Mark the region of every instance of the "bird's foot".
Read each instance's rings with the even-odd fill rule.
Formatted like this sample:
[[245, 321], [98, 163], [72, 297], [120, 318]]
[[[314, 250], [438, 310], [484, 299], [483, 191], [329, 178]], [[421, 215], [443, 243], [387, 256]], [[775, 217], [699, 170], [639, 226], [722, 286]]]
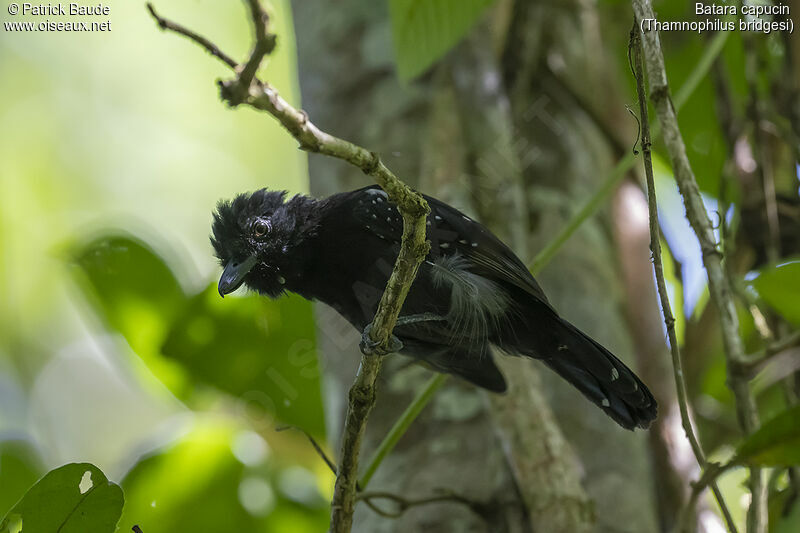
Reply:
[[373, 341], [370, 335], [372, 328], [372, 322], [363, 329], [361, 340], [359, 345], [361, 352], [365, 355], [377, 355], [381, 356], [398, 352], [403, 349], [403, 344], [398, 337], [392, 334], [389, 339], [388, 346], [384, 348], [380, 343]]

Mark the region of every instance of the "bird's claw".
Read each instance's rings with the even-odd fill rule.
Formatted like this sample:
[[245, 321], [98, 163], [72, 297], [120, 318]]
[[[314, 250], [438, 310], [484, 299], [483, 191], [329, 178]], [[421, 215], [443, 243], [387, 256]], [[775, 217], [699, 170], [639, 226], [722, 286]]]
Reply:
[[385, 348], [379, 343], [372, 340], [370, 333], [372, 329], [372, 324], [370, 323], [363, 330], [359, 346], [361, 351], [365, 355], [377, 355], [382, 356], [391, 353], [399, 352], [403, 348], [403, 344], [397, 336], [391, 335]]

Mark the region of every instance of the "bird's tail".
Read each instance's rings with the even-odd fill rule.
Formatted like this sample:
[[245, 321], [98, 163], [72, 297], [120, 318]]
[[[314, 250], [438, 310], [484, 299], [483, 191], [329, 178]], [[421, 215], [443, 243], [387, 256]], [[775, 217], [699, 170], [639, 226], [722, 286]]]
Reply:
[[548, 320], [549, 324], [538, 324], [536, 328], [535, 354], [530, 354], [543, 362], [576, 388], [625, 429], [647, 428], [657, 415], [657, 403], [645, 384], [622, 362], [600, 344], [568, 322], [553, 314]]

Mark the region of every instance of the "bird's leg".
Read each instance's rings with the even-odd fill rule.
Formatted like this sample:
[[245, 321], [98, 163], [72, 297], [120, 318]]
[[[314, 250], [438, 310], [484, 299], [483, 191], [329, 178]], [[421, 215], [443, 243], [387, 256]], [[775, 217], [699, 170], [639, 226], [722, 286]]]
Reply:
[[400, 351], [403, 347], [403, 343], [394, 334], [390, 335], [388, 345], [388, 349], [384, 349], [379, 342], [373, 341], [370, 335], [372, 328], [372, 323], [369, 323], [364, 329], [361, 336], [361, 340], [359, 345], [361, 352], [365, 355], [379, 355], [381, 356]]
[[[388, 349], [384, 349], [380, 347], [379, 343], [373, 341], [370, 336], [372, 328], [372, 322], [365, 327], [362, 333], [362, 337], [359, 345], [363, 354], [368, 355], [376, 354], [379, 355], [385, 355], [398, 352], [403, 349], [403, 343], [398, 337], [392, 334], [389, 340]], [[443, 317], [432, 313], [422, 313], [418, 314], [398, 317], [395, 327], [407, 325], [415, 323], [433, 321], [442, 321], [447, 320]]]
[[411, 315], [398, 317], [396, 324], [396, 327], [420, 322], [439, 321], [444, 321], [447, 319], [445, 317], [431, 313], [422, 313]]

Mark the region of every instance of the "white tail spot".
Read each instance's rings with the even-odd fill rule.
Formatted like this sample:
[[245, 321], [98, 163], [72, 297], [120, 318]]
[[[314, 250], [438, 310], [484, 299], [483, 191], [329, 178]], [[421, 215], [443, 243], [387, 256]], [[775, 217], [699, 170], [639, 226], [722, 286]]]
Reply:
[[613, 367], [612, 366], [611, 375], [611, 380], [612, 382], [617, 380], [619, 377], [619, 373], [617, 369]]
[[604, 407], [609, 407], [610, 405], [609, 399], [605, 398], [601, 401], [601, 405]]
[[91, 477], [91, 472], [87, 470], [83, 475], [79, 484], [79, 489], [81, 494], [84, 494], [93, 487], [93, 483]]

